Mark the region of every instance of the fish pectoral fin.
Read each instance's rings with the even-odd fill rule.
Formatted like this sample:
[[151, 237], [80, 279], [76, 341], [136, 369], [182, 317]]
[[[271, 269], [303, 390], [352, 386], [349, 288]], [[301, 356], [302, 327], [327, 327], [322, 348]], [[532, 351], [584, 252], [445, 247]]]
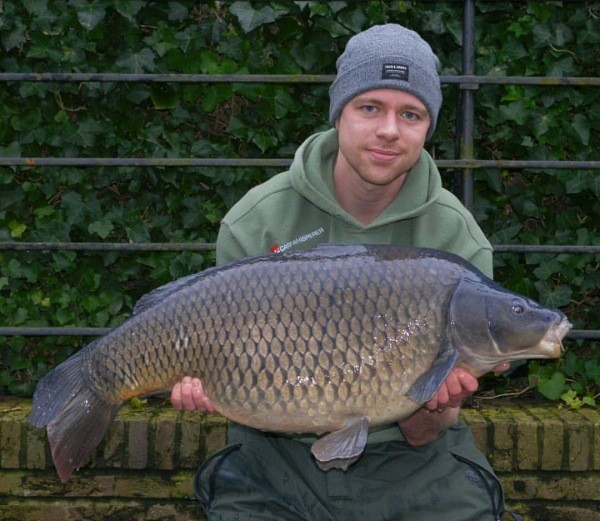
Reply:
[[407, 395], [413, 401], [417, 403], [422, 404], [431, 399], [438, 390], [458, 361], [459, 355], [454, 349], [448, 349], [440, 354], [431, 368], [421, 375], [414, 383], [408, 391]]
[[341, 469], [345, 471], [351, 464], [358, 460], [364, 450], [367, 440], [369, 425], [368, 419], [364, 417], [360, 417], [350, 421], [348, 425], [342, 429], [330, 433], [324, 436], [313, 443], [311, 450], [320, 468], [325, 471], [335, 468]]

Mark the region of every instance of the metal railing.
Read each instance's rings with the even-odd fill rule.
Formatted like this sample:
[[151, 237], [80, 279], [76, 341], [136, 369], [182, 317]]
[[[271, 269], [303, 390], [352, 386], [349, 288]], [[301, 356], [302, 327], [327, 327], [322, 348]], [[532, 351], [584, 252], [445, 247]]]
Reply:
[[[480, 168], [543, 169], [575, 169], [600, 170], [600, 161], [480, 160], [474, 157], [474, 106], [475, 94], [480, 85], [532, 85], [566, 87], [583, 86], [600, 87], [600, 77], [562, 77], [484, 76], [475, 74], [475, 17], [474, 0], [464, 0], [462, 74], [441, 76], [441, 83], [457, 85], [460, 93], [459, 135], [460, 143], [459, 158], [454, 160], [436, 160], [437, 167], [459, 169], [455, 185], [465, 206], [471, 210], [473, 206], [473, 171]], [[328, 75], [191, 74], [54, 73], [16, 73], [2, 72], [0, 76], [0, 83], [13, 82], [57, 82], [61, 83], [102, 82], [131, 83], [261, 83], [300, 84], [330, 84], [336, 76]], [[266, 159], [236, 158], [130, 158], [16, 157], [0, 157], [0, 166], [94, 167], [98, 166], [149, 167], [289, 167], [291, 159], [272, 158]], [[68, 250], [105, 252], [110, 251], [128, 252], [149, 251], [206, 251], [215, 249], [215, 243], [112, 243], [16, 242], [0, 242], [0, 250], [27, 251], [64, 251]], [[92, 336], [106, 333], [110, 329], [93, 327], [0, 327], [0, 336], [18, 335], [29, 336]], [[600, 246], [560, 245], [493, 245], [496, 253], [600, 253]], [[570, 333], [569, 338], [600, 339], [600, 330], [577, 330]]]

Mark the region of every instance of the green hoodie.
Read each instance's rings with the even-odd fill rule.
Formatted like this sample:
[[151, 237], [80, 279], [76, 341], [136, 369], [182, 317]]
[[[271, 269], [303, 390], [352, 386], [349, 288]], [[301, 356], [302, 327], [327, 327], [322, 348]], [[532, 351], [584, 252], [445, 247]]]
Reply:
[[252, 255], [313, 247], [322, 242], [388, 244], [434, 248], [455, 253], [468, 260], [488, 276], [492, 277], [492, 248], [472, 216], [453, 194], [442, 188], [440, 173], [431, 157], [425, 150], [410, 171], [399, 194], [383, 213], [366, 227], [341, 208], [334, 197], [333, 170], [338, 151], [337, 131], [332, 129], [311, 136], [299, 147], [289, 170], [252, 189], [228, 212], [222, 222], [217, 242], [217, 263], [221, 264]]

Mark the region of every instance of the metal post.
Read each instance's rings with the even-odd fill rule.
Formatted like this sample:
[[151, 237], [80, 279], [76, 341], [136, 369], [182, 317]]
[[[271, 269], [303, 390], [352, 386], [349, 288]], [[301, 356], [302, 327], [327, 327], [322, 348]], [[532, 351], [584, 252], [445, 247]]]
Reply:
[[[465, 82], [459, 84], [460, 90], [460, 159], [474, 159], [474, 91], [478, 85]], [[462, 71], [464, 75], [474, 75], [475, 54], [474, 50], [475, 30], [475, 17], [474, 0], [464, 0], [463, 29]], [[473, 205], [473, 170], [469, 168], [463, 168], [461, 182], [461, 198], [466, 208], [472, 211]]]

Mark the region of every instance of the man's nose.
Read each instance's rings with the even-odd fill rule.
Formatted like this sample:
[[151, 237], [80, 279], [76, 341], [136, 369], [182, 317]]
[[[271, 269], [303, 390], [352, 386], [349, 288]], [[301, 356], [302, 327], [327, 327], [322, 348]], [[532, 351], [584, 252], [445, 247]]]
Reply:
[[395, 113], [390, 113], [383, 116], [380, 120], [379, 124], [377, 128], [377, 134], [381, 137], [385, 139], [391, 140], [399, 138], [400, 132], [400, 127], [399, 122], [397, 117]]

